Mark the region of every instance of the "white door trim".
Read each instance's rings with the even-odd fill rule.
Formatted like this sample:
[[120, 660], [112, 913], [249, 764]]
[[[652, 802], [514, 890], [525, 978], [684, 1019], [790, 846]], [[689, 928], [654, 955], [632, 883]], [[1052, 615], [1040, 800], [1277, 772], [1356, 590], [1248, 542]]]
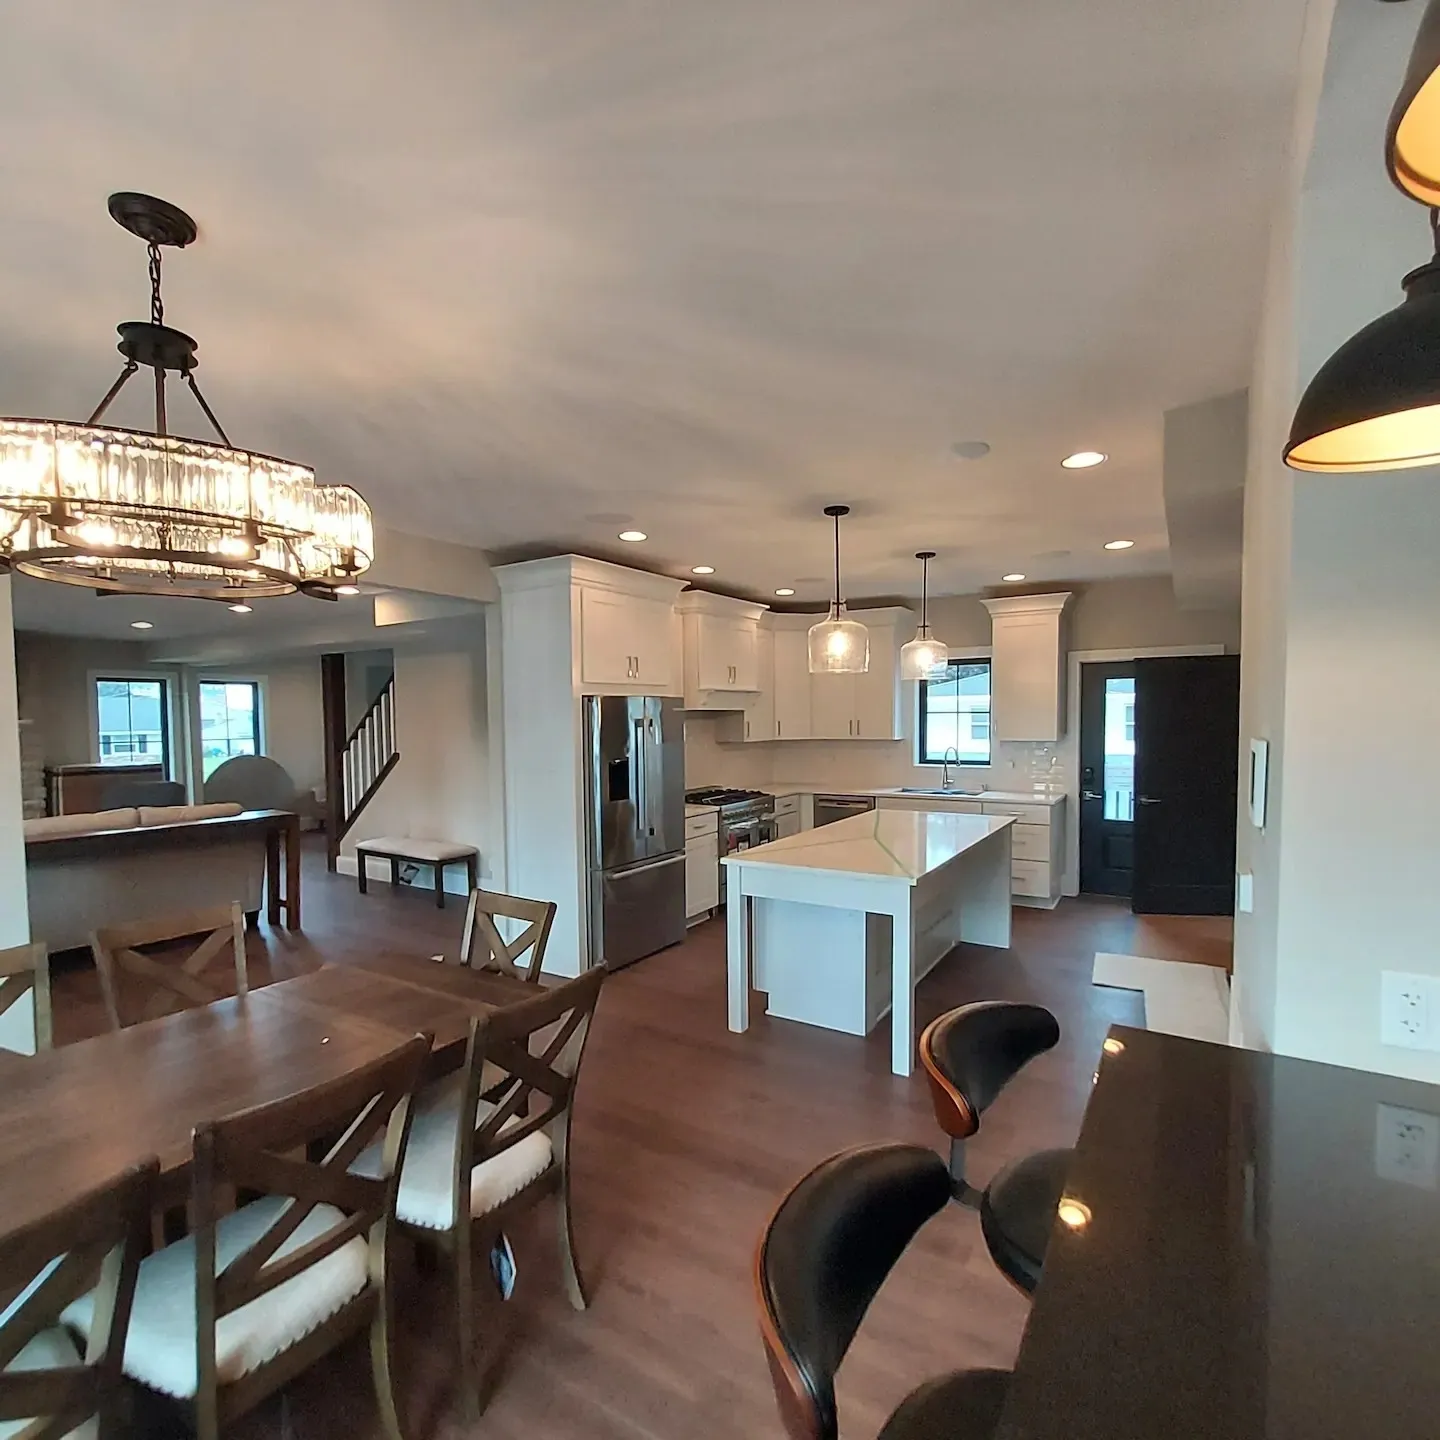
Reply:
[[1067, 666], [1067, 723], [1065, 737], [1058, 746], [1066, 793], [1072, 802], [1066, 806], [1065, 871], [1062, 882], [1062, 894], [1068, 897], [1079, 894], [1080, 742], [1081, 664], [1122, 661], [1146, 658], [1217, 655], [1226, 653], [1226, 646], [1217, 644], [1206, 644], [1069, 651]]

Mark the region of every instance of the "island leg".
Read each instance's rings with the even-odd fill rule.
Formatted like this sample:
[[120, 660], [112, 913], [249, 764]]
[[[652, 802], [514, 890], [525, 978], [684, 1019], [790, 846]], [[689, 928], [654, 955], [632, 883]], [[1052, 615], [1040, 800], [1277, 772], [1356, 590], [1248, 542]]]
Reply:
[[908, 889], [892, 913], [892, 1070], [894, 1074], [908, 1077], [912, 1072], [912, 1060], [914, 1049], [914, 986], [913, 931], [911, 908], [911, 894]]
[[737, 867], [728, 878], [727, 917], [727, 951], [728, 1025], [732, 1032], [743, 1032], [748, 1029], [750, 974], [749, 951], [750, 929], [749, 921], [750, 897], [742, 892], [741, 872]]

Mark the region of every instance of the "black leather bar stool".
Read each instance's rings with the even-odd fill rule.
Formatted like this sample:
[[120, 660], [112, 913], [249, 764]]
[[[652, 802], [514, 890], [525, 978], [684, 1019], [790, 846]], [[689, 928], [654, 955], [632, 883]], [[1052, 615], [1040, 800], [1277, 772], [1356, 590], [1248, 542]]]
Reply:
[[[942, 1159], [926, 1147], [885, 1143], [833, 1155], [799, 1181], [782, 1200], [761, 1237], [755, 1262], [760, 1325], [781, 1416], [791, 1440], [836, 1440], [838, 1430], [833, 1379], [871, 1301], [912, 1238], [951, 1198], [950, 1178]], [[989, 1440], [999, 1422], [1009, 1371], [972, 1370], [937, 1377], [910, 1394], [887, 1421], [877, 1440]]]
[[1045, 1251], [1070, 1165], [1071, 1149], [1045, 1150], [1006, 1165], [981, 1192], [970, 1185], [965, 1175], [965, 1142], [980, 1130], [981, 1116], [1024, 1065], [1059, 1043], [1058, 1020], [1042, 1006], [999, 1001], [971, 1004], [946, 1012], [924, 1029], [919, 1044], [920, 1060], [929, 1080], [936, 1119], [951, 1139], [950, 1175], [957, 1200], [979, 1210], [983, 1235], [997, 1267], [1022, 1291], [1033, 1294], [1042, 1274]]

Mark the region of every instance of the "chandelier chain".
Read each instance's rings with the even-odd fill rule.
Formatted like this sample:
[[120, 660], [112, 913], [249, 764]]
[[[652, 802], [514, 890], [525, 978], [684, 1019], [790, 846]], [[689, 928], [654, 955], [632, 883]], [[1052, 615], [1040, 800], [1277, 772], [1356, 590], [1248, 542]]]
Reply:
[[161, 293], [161, 251], [157, 243], [151, 241], [148, 246], [149, 262], [149, 276], [151, 287], [151, 322], [157, 326], [163, 324], [163, 301]]

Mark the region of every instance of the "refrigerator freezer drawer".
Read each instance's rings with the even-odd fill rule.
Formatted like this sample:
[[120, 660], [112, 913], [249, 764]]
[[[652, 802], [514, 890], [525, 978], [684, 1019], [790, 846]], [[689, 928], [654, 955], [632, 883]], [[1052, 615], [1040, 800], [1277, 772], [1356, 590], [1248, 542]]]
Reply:
[[592, 963], [602, 963], [613, 970], [650, 955], [686, 938], [685, 891], [685, 855], [683, 851], [616, 871], [592, 873]]

